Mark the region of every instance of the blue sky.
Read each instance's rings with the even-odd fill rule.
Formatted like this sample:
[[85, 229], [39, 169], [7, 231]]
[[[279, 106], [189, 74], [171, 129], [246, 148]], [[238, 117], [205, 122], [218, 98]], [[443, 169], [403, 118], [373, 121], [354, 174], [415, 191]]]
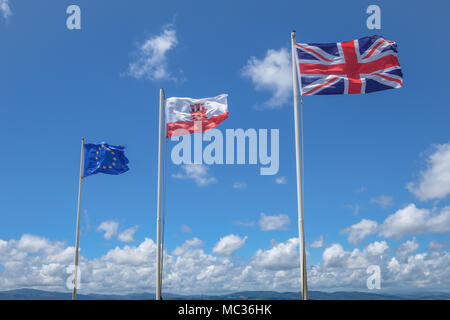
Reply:
[[[64, 290], [64, 267], [71, 263], [74, 243], [81, 136], [91, 143], [103, 141], [125, 147], [131, 171], [118, 176], [96, 175], [84, 180], [80, 248], [88, 274], [99, 261], [118, 261], [117, 255], [149, 255], [142, 265], [154, 264], [151, 242], [156, 240], [157, 131], [159, 88], [164, 87], [167, 96], [207, 97], [228, 93], [230, 117], [218, 129], [280, 129], [280, 170], [276, 176], [260, 176], [258, 165], [218, 165], [200, 168], [196, 179], [182, 168], [167, 162], [166, 247], [169, 252], [167, 290], [190, 293], [189, 288], [177, 286], [175, 279], [188, 283], [211, 266], [217, 273], [205, 274], [205, 285], [190, 290], [203, 292], [241, 289], [298, 290], [297, 248], [292, 239], [298, 236], [296, 198], [293, 112], [290, 79], [290, 30], [297, 30], [297, 42], [337, 42], [378, 34], [397, 42], [404, 79], [403, 88], [365, 95], [337, 96], [309, 96], [304, 99], [305, 230], [307, 243], [323, 239], [308, 249], [308, 267], [318, 266], [314, 272], [324, 275], [336, 272], [332, 287], [325, 284], [312, 272], [311, 289], [354, 289], [348, 279], [347, 269], [357, 270], [357, 290], [365, 290], [366, 265], [379, 260], [386, 275], [387, 290], [444, 290], [443, 277], [450, 278], [449, 233], [450, 155], [450, 110], [446, 99], [449, 65], [439, 54], [450, 49], [441, 32], [448, 29], [448, 3], [441, 3], [439, 8], [388, 1], [309, 2], [276, 1], [215, 2], [207, 1], [121, 2], [99, 1], [42, 1], [29, 3], [1, 0], [0, 27], [0, 133], [2, 174], [0, 181], [0, 238], [6, 249], [0, 251], [0, 290], [27, 286], [13, 270], [13, 259], [26, 270], [34, 264], [28, 260], [36, 254], [42, 259], [37, 269], [50, 265], [49, 252], [66, 252], [48, 281], [34, 279], [28, 286]], [[154, 274], [147, 270], [148, 286], [140, 287], [130, 277], [129, 288], [122, 289], [86, 280], [86, 291], [144, 291], [154, 283]], [[81, 30], [66, 29], [66, 8], [73, 3], [81, 7]], [[381, 30], [366, 29], [366, 8], [373, 3], [381, 7]], [[176, 271], [176, 260], [187, 259], [188, 251], [204, 263], [184, 274]], [[145, 55], [141, 47], [150, 39], [167, 39], [171, 48]], [[138, 60], [151, 64], [141, 77], [131, 73], [129, 67]], [[276, 230], [264, 230], [264, 214], [281, 223]], [[395, 275], [395, 263], [415, 271], [404, 279]], [[241, 280], [242, 285], [233, 287], [226, 283], [237, 283], [252, 268], [258, 277]], [[229, 242], [230, 253], [216, 248], [221, 238]], [[12, 259], [13, 248], [25, 250], [26, 257]], [[267, 71], [273, 58], [277, 63], [274, 75]], [[132, 256], [120, 262], [137, 268]], [[349, 267], [355, 257], [363, 261], [357, 268]], [[155, 77], [155, 66], [164, 69], [164, 76]], [[184, 244], [186, 249], [180, 256], [172, 252]], [[441, 270], [441, 275], [429, 276], [432, 267]], [[250, 75], [259, 70], [263, 77], [256, 81]], [[231, 264], [230, 279], [222, 273]], [[198, 174], [209, 183], [198, 184]], [[366, 253], [377, 246], [373, 257]], [[167, 148], [169, 153], [175, 142], [169, 142]], [[403, 258], [401, 247], [411, 258]], [[113, 235], [105, 240], [107, 228]], [[128, 237], [118, 235], [128, 229]]]

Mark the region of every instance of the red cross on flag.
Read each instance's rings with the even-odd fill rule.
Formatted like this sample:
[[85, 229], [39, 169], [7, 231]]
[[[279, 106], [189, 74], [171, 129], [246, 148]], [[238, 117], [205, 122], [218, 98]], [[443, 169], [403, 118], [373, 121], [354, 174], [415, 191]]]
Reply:
[[228, 117], [228, 113], [227, 94], [222, 94], [215, 97], [197, 99], [173, 97], [165, 99], [166, 131], [166, 136], [168, 137], [181, 135], [185, 133], [176, 132], [177, 129], [182, 129], [186, 130], [190, 133], [197, 132], [202, 132], [216, 127]]

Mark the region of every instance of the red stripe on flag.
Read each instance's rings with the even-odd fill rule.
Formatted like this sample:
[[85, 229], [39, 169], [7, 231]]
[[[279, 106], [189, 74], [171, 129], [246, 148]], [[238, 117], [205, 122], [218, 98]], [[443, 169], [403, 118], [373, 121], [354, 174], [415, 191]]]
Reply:
[[[194, 121], [176, 121], [178, 122], [166, 123], [166, 137], [169, 137], [181, 135], [174, 132], [178, 129], [182, 129], [186, 130], [190, 133], [198, 132], [194, 126]], [[219, 115], [206, 119], [202, 119], [202, 132], [212, 129], [218, 126], [223, 121], [228, 118], [228, 113], [230, 112], [226, 112]]]
[[323, 87], [330, 84], [337, 79], [339, 79], [339, 77], [335, 77], [333, 78], [329, 81], [316, 87], [305, 93], [303, 93], [303, 96], [311, 94], [316, 91], [322, 87]]
[[361, 93], [362, 86], [362, 82], [360, 76], [360, 66], [357, 58], [355, 46], [355, 41], [346, 41], [341, 43], [341, 44], [345, 59], [345, 66], [348, 79], [348, 94], [357, 94]]
[[328, 59], [323, 56], [317, 52], [309, 48], [302, 46], [298, 44], [297, 45], [297, 46], [307, 51], [311, 52], [316, 55], [320, 57], [322, 59], [328, 62], [330, 62], [332, 61]]
[[393, 81], [399, 83], [401, 85], [402, 85], [402, 81], [398, 79], [390, 77], [377, 73], [373, 74], [381, 77], [389, 81]]
[[373, 53], [382, 43], [386, 42], [386, 40], [381, 40], [383, 41], [380, 41], [377, 45], [373, 47], [366, 57], [363, 58], [369, 58]]

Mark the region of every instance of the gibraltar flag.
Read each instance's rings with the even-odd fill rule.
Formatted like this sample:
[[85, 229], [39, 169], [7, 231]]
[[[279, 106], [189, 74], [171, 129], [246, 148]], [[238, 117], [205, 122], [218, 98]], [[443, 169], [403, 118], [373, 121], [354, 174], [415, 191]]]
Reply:
[[227, 94], [222, 94], [215, 97], [198, 99], [172, 97], [166, 99], [165, 103], [166, 125], [166, 137], [181, 135], [181, 134], [174, 131], [178, 129], [184, 129], [190, 132], [188, 133], [198, 132], [202, 132], [216, 127], [228, 117]]

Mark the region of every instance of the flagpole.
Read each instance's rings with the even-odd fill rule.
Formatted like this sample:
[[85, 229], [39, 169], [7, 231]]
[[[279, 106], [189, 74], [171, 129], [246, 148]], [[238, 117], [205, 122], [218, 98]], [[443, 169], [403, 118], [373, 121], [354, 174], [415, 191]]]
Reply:
[[84, 147], [85, 139], [82, 137], [81, 148], [80, 170], [79, 181], [78, 200], [77, 215], [76, 236], [75, 257], [74, 266], [75, 264], [74, 272], [73, 289], [72, 300], [76, 300], [78, 275], [79, 253], [79, 240], [80, 218], [81, 205], [82, 189], [83, 172], [84, 166]]
[[[298, 88], [297, 65], [295, 56], [296, 52], [295, 46], [296, 44], [296, 31], [291, 31], [292, 51], [293, 84], [294, 106], [295, 138], [296, 156], [297, 187], [298, 222], [299, 234], [300, 267], [301, 273], [302, 299], [307, 300], [308, 299], [306, 259], [305, 238], [304, 230], [303, 197], [301, 150], [301, 142], [299, 118], [299, 95]], [[303, 107], [303, 100], [302, 102], [302, 109]]]
[[157, 249], [156, 258], [157, 262], [156, 275], [156, 300], [161, 300], [161, 289], [162, 279], [161, 269], [161, 232], [161, 189], [162, 167], [162, 156], [163, 132], [163, 109], [165, 97], [164, 95], [164, 91], [161, 87], [160, 91], [159, 114], [159, 130], [158, 153], [158, 180], [157, 203]]

